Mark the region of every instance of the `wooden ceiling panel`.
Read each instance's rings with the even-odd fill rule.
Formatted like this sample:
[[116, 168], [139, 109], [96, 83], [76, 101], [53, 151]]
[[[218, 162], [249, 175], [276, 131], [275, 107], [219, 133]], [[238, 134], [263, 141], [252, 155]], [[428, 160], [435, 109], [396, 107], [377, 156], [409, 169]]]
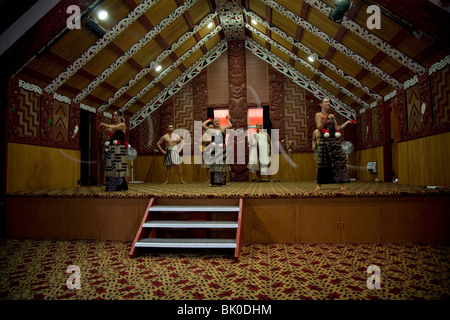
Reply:
[[42, 58], [32, 60], [27, 66], [52, 78], [53, 78], [57, 76], [62, 72], [64, 71], [65, 67], [65, 66], [58, 63], [54, 60], [47, 58], [47, 56], [43, 56]]
[[186, 59], [184, 61], [184, 63], [183, 63], [186, 68], [188, 68], [197, 61], [204, 55], [201, 49], [197, 50], [191, 55]]
[[165, 77], [162, 79], [161, 83], [167, 87], [168, 86], [179, 77], [182, 73], [183, 72], [179, 69], [177, 68], [172, 71]]
[[147, 104], [149, 102], [161, 92], [161, 89], [157, 86], [155, 86], [150, 89], [144, 94], [142, 96], [140, 100]]
[[208, 49], [206, 50], [210, 50], [215, 46], [222, 40], [220, 36], [221, 35], [216, 35], [210, 39], [205, 45], [205, 47]]
[[175, 10], [176, 10], [178, 6], [174, 0], [167, 0], [163, 1], [159, 1], [157, 2], [144, 14], [147, 19], [155, 26], [159, 23], [171, 13]]
[[189, 10], [189, 14], [191, 17], [194, 23], [198, 23], [200, 21], [205, 17], [211, 12], [210, 1], [206, 0], [199, 0], [197, 3], [192, 6]]
[[101, 73], [113, 63], [119, 56], [114, 52], [108, 48], [107, 47], [102, 50], [101, 49], [101, 53], [96, 55], [89, 60], [85, 65], [83, 69], [97, 76]]
[[357, 63], [344, 54], [339, 51], [336, 50], [332, 57], [329, 61], [335, 65], [338, 69], [339, 68], [346, 71], [345, 72], [353, 77], [355, 77], [362, 69], [362, 67]]
[[327, 53], [330, 46], [330, 45], [311, 33], [305, 30], [302, 32], [301, 43], [303, 44], [315, 52], [319, 55], [323, 57], [325, 57]]
[[294, 65], [293, 65], [296, 70], [305, 76], [305, 78], [309, 79], [313, 79], [315, 75], [316, 74], [299, 63], [297, 62], [295, 62]]
[[135, 96], [137, 94], [150, 82], [149, 78], [145, 77], [139, 80], [139, 81], [126, 91], [127, 94], [131, 96]]
[[262, 2], [258, 0], [249, 0], [249, 9], [261, 17], [265, 17], [266, 11], [266, 5]]
[[139, 64], [143, 67], [147, 66], [147, 65], [160, 55], [164, 50], [156, 39], [151, 40], [151, 41], [135, 54], [133, 55], [133, 59]]
[[307, 18], [307, 21], [313, 25], [318, 28], [323, 32], [333, 38], [335, 37], [340, 25], [328, 19], [328, 17], [324, 14], [316, 9], [310, 6]]
[[66, 84], [75, 88], [79, 91], [80, 91], [92, 81], [81, 74], [77, 73], [69, 79], [66, 83]]
[[302, 6], [303, 0], [294, 1], [290, 0], [277, 0], [276, 2], [283, 6], [285, 8], [298, 15], [300, 15], [301, 9], [302, 11]]
[[342, 44], [354, 52], [359, 53], [357, 54], [368, 61], [370, 61], [379, 51], [380, 50], [376, 48], [370, 44], [364, 41], [358, 36], [353, 33], [349, 32], [347, 32], [341, 41]]
[[291, 51], [294, 46], [289, 42], [279, 36], [275, 33], [274, 32], [271, 36], [272, 40], [273, 40], [288, 50]]
[[174, 52], [178, 57], [180, 57], [197, 43], [196, 39], [193, 37], [188, 38], [183, 44], [178, 47]]
[[64, 37], [54, 44], [51, 48], [51, 52], [59, 56], [68, 61], [73, 61], [77, 58], [98, 40], [98, 37], [90, 33], [86, 29], [82, 28], [80, 29], [75, 29], [68, 32]]
[[186, 19], [182, 16], [179, 17], [179, 18], [174, 21], [171, 25], [163, 30], [160, 34], [161, 36], [169, 45], [173, 43], [180, 37], [190, 29], [186, 22]]
[[[295, 37], [296, 32], [297, 28], [297, 24], [289, 19], [288, 20], [285, 16], [278, 12], [274, 10], [272, 10], [272, 23], [280, 29], [284, 31], [293, 37]], [[265, 13], [261, 16], [265, 18]]]
[[139, 20], [137, 20], [129, 26], [126, 31], [121, 33], [114, 39], [114, 43], [118, 45], [123, 51], [127, 51], [129, 49], [137, 42], [143, 37], [147, 34], [148, 30]]
[[317, 81], [317, 84], [329, 92], [333, 95], [336, 96], [340, 94], [341, 92], [339, 89], [333, 86], [323, 79], [319, 78]]

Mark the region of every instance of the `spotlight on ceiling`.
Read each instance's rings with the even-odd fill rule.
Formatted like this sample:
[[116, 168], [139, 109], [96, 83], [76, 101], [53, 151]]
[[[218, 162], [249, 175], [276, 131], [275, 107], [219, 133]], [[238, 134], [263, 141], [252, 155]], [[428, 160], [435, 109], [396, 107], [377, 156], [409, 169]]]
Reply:
[[335, 7], [329, 15], [329, 19], [335, 22], [340, 24], [341, 23], [343, 18], [346, 13], [350, 8], [352, 4], [351, 0], [336, 0], [335, 3]]
[[308, 59], [310, 62], [314, 62], [314, 58], [311, 56], [309, 56]]
[[213, 26], [213, 22], [210, 22], [207, 26], [208, 29], [211, 29]]
[[162, 66], [159, 65], [154, 69], [158, 72], [162, 69]]
[[251, 19], [251, 23], [254, 25], [257, 25], [257, 21], [255, 19]]
[[85, 21], [85, 25], [89, 32], [94, 34], [98, 37], [101, 38], [105, 35], [106, 31], [105, 29], [98, 24], [97, 20], [93, 17], [89, 16]]
[[108, 15], [108, 13], [104, 10], [102, 10], [98, 12], [98, 15], [97, 15], [100, 20], [104, 20], [107, 19]]

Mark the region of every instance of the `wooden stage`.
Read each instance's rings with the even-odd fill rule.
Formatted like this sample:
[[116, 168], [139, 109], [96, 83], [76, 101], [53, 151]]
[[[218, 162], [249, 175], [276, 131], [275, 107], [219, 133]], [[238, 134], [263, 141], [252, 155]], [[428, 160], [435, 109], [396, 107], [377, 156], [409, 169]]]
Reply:
[[208, 183], [169, 184], [143, 183], [130, 183], [128, 192], [105, 192], [103, 186], [97, 186], [15, 193], [7, 195], [7, 236], [13, 238], [71, 239], [90, 239], [132, 241], [139, 227], [150, 199], [154, 197], [159, 205], [235, 205], [243, 198], [243, 243], [423, 243], [450, 244], [450, 189], [428, 189], [423, 187], [402, 185], [391, 183], [354, 181], [346, 185], [347, 190], [341, 192], [337, 185], [324, 185], [322, 191], [314, 192], [315, 184], [312, 180], [296, 182], [228, 182], [226, 186], [210, 187]]

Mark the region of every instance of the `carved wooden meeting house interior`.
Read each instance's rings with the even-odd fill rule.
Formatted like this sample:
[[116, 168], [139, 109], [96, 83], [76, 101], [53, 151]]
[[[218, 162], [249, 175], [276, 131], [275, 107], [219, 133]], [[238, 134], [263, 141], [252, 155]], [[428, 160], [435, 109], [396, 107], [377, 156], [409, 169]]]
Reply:
[[[421, 0], [323, 0], [62, 0], [5, 2], [2, 12], [10, 12], [2, 21], [1, 146], [2, 233], [10, 237], [69, 239], [134, 240], [131, 256], [137, 244], [147, 247], [157, 246], [155, 238], [166, 239], [195, 238], [197, 246], [234, 248], [237, 257], [241, 243], [448, 243], [450, 239], [449, 195], [450, 175], [450, 18], [448, 2]], [[234, 128], [254, 132], [258, 121], [266, 130], [278, 129], [279, 167], [272, 181], [253, 182], [256, 178], [244, 162], [232, 164], [225, 187], [209, 188], [207, 170], [195, 161], [194, 149], [201, 146], [192, 137], [203, 133], [193, 124], [217, 117], [225, 124], [228, 116]], [[316, 115], [322, 98], [330, 98], [331, 112], [339, 123], [355, 120], [343, 130], [342, 140], [347, 152], [350, 182], [342, 192], [337, 185], [323, 185], [322, 190], [315, 192], [316, 164], [311, 147]], [[128, 163], [129, 191], [109, 192], [104, 190], [104, 148], [109, 134], [98, 125], [111, 122], [115, 111], [121, 111], [126, 125], [126, 139], [135, 156]], [[156, 144], [169, 125], [189, 131], [190, 162], [181, 165], [185, 185], [180, 184], [176, 173], [172, 172], [168, 185], [163, 185], [166, 173], [162, 152], [157, 152]], [[154, 221], [168, 217], [171, 211], [173, 221], [189, 221], [178, 228], [173, 224], [161, 225]]]

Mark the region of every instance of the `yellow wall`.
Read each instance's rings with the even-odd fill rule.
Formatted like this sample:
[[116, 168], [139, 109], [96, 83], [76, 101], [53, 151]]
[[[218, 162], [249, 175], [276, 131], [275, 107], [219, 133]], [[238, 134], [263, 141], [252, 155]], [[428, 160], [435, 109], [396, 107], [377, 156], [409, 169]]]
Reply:
[[[383, 147], [378, 147], [357, 151], [357, 166], [356, 164], [357, 179], [363, 181], [375, 181], [375, 179], [382, 181], [384, 181], [384, 170], [383, 151]], [[367, 171], [367, 162], [377, 161], [378, 173], [376, 174], [372, 174]]]
[[445, 133], [399, 143], [398, 145], [399, 183], [415, 185], [450, 185], [450, 133]]
[[80, 151], [22, 144], [14, 143], [8, 143], [7, 173], [7, 193], [22, 191], [29, 191], [39, 189], [63, 188], [70, 187], [76, 187], [80, 176]]
[[[296, 167], [291, 166], [287, 160], [283, 155], [279, 155], [279, 164], [278, 173], [273, 176], [273, 179], [277, 179], [281, 181], [312, 181], [316, 180], [316, 164], [311, 153], [293, 153], [285, 156], [290, 158]], [[152, 170], [148, 180], [146, 180], [151, 164], [153, 160], [153, 156], [138, 156], [134, 163], [134, 178], [136, 181], [159, 182], [163, 183], [165, 181], [166, 169], [163, 164], [163, 156], [159, 155], [154, 157], [154, 162]], [[209, 177], [205, 169], [201, 168], [201, 164], [194, 164], [194, 157], [192, 156], [191, 164], [181, 164], [183, 179], [186, 182], [203, 182], [208, 181]], [[178, 183], [179, 181], [175, 168], [172, 168], [169, 183]], [[257, 177], [250, 173], [249, 182]], [[267, 179], [267, 176], [262, 176], [263, 179]]]

